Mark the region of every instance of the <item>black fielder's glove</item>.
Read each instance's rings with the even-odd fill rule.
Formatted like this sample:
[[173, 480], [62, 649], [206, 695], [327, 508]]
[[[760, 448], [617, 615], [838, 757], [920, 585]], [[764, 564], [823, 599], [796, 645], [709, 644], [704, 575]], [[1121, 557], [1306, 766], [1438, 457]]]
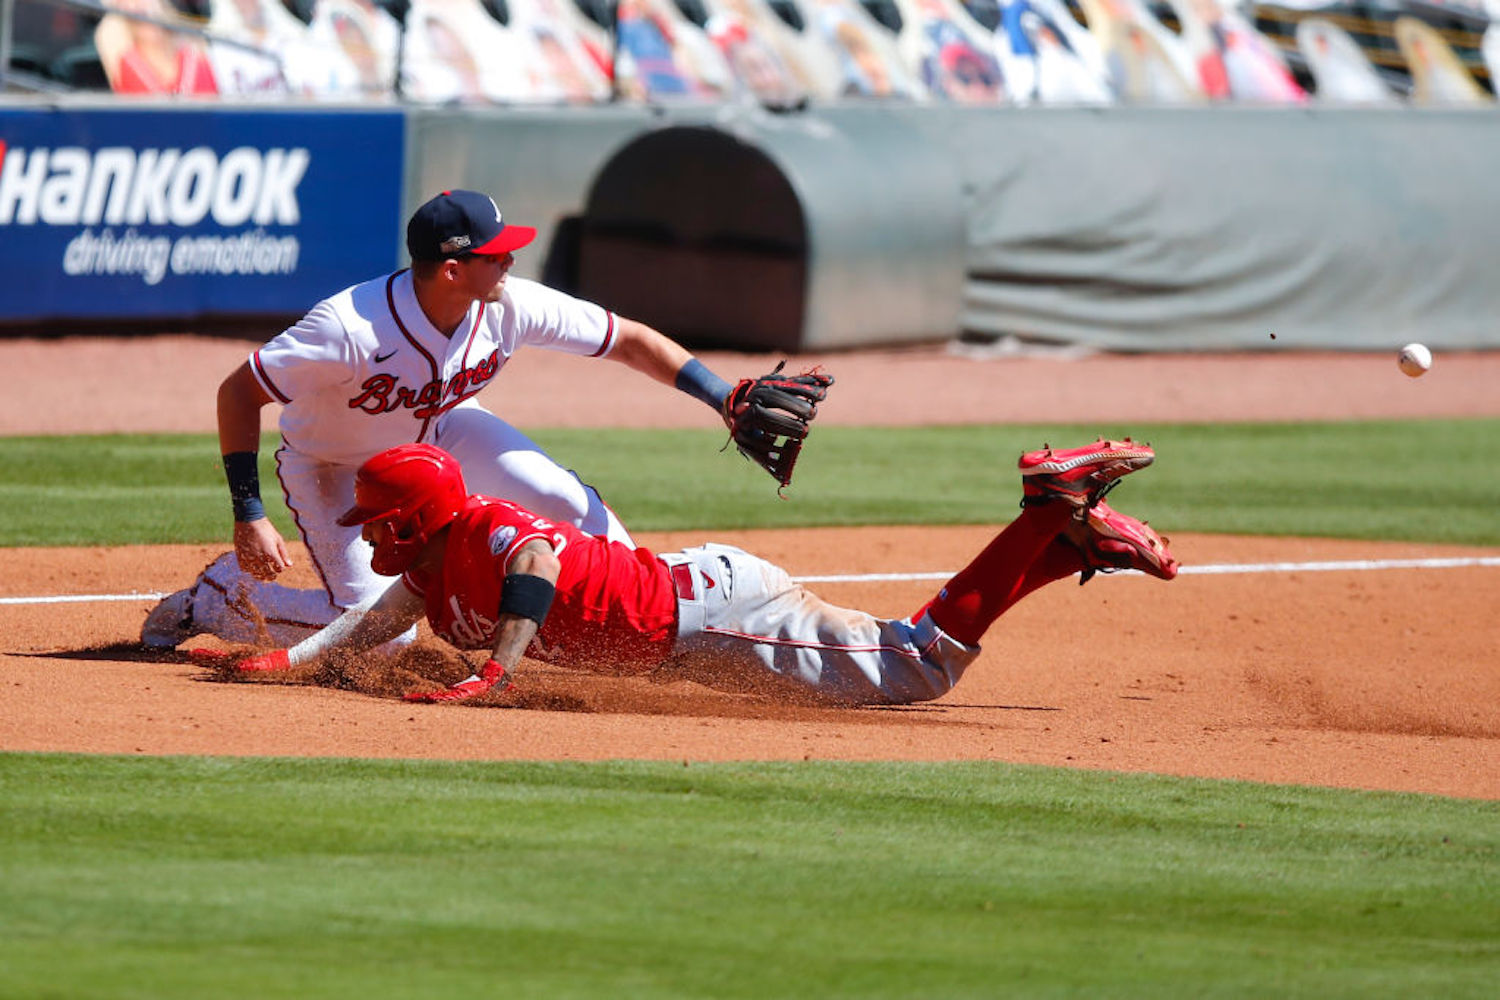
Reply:
[[723, 417], [739, 452], [762, 466], [784, 487], [791, 481], [793, 470], [816, 413], [834, 379], [816, 368], [799, 375], [783, 375], [784, 360], [770, 373], [757, 378], [741, 380], [730, 392], [723, 405]]

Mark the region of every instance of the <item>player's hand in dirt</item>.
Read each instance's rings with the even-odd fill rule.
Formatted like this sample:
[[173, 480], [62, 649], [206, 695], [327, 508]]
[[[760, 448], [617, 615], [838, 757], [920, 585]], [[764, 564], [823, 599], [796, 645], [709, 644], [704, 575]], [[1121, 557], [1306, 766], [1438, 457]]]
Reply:
[[404, 696], [404, 701], [429, 703], [448, 702], [466, 700], [491, 691], [501, 692], [510, 687], [510, 679], [501, 664], [492, 659], [485, 663], [479, 674], [474, 675], [445, 689], [435, 691], [410, 693]]
[[234, 670], [241, 673], [264, 673], [285, 671], [291, 668], [287, 649], [277, 649], [269, 652], [241, 659], [234, 663]]
[[267, 581], [272, 580], [292, 564], [286, 543], [268, 517], [246, 522], [236, 521], [234, 527], [234, 545], [237, 558], [242, 569], [256, 579]]

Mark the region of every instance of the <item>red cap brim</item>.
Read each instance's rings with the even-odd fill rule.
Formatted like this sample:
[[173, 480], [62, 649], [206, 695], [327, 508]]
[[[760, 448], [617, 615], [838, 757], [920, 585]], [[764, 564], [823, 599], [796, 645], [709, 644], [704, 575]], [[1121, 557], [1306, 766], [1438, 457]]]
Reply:
[[468, 252], [481, 255], [498, 255], [511, 252], [524, 247], [533, 241], [538, 233], [534, 227], [507, 224], [498, 235], [486, 243]]
[[338, 518], [336, 523], [341, 526], [348, 527], [364, 524], [377, 519], [391, 512], [362, 508], [357, 504], [347, 510]]

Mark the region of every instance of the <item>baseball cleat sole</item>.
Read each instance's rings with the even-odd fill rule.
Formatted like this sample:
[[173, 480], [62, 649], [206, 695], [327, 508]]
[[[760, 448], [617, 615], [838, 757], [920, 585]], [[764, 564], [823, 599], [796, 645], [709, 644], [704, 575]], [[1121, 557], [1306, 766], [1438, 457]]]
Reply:
[[1044, 448], [1023, 454], [1018, 463], [1023, 481], [1023, 502], [1037, 503], [1055, 499], [1086, 508], [1096, 503], [1123, 476], [1152, 464], [1156, 455], [1151, 447], [1126, 438], [1122, 440], [1101, 439], [1089, 445], [1071, 449]]
[[1101, 499], [1083, 515], [1070, 521], [1062, 536], [1083, 554], [1087, 567], [1081, 576], [1080, 583], [1085, 583], [1097, 572], [1109, 573], [1127, 570], [1137, 571], [1164, 580], [1172, 580], [1177, 574], [1181, 565], [1170, 551], [1167, 540], [1144, 522], [1115, 510]]

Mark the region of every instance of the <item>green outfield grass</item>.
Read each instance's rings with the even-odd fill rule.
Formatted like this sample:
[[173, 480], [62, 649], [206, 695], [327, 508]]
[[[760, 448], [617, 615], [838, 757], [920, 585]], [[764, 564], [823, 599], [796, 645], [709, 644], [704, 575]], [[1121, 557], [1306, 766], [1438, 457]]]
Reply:
[[680, 997], [752, 998], [909, 997], [1492, 997], [1500, 972], [1496, 909], [1500, 814], [1492, 803], [980, 764], [465, 764], [0, 755], [0, 996], [175, 1000], [179, 998]]
[[[825, 427], [813, 434], [786, 501], [778, 500], [771, 479], [731, 450], [720, 454], [725, 435], [715, 431], [541, 430], [534, 435], [560, 462], [581, 472], [636, 531], [866, 524], [1000, 523], [1014, 516], [1018, 491], [1015, 456], [1045, 440], [1060, 445], [1089, 441], [1097, 433], [1132, 434], [1157, 445], [1157, 465], [1121, 484], [1117, 505], [1170, 531], [1279, 534], [1499, 545], [1500, 419], [1273, 424], [1098, 426], [977, 426], [880, 429]], [[0, 438], [0, 545], [83, 545], [221, 541], [229, 537], [228, 506], [216, 441], [212, 435]], [[275, 440], [268, 437], [262, 455], [267, 506], [285, 533], [292, 533], [271, 468]]]
[[[879, 997], [1334, 998], [1491, 997], [1500, 978], [1500, 803], [1106, 774], [992, 764], [456, 764], [0, 754], [0, 997], [129, 1000], [544, 997]], [[1120, 485], [1118, 505], [1170, 531], [1247, 532], [1500, 544], [1500, 420], [1272, 425], [819, 429], [785, 502], [765, 475], [728, 451], [719, 432], [543, 431], [535, 435], [561, 460], [585, 473], [636, 530], [875, 523], [995, 523], [1015, 514], [1015, 455], [1045, 439], [1061, 445], [1129, 431], [1158, 445], [1158, 465]], [[227, 541], [227, 501], [212, 435], [0, 439], [0, 546]], [[290, 535], [270, 470], [270, 439], [263, 454], [269, 508]]]

